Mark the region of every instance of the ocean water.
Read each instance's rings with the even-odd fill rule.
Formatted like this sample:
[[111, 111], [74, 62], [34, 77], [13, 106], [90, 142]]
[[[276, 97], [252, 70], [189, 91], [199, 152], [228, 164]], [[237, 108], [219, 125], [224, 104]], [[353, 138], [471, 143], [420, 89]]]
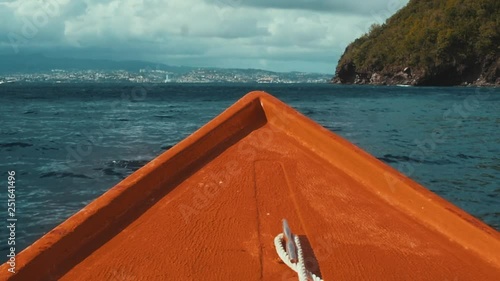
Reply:
[[[486, 88], [422, 88], [347, 86], [320, 84], [172, 84], [153, 85], [121, 84], [1, 84], [0, 89], [0, 171], [3, 190], [0, 194], [1, 216], [7, 225], [7, 171], [14, 170], [16, 174], [16, 245], [18, 251], [30, 244], [134, 171], [193, 132], [251, 90], [266, 90], [330, 130], [339, 134], [443, 197], [500, 231], [500, 89]], [[4, 258], [8, 248], [7, 239], [9, 234], [6, 227], [0, 227], [0, 253]]]

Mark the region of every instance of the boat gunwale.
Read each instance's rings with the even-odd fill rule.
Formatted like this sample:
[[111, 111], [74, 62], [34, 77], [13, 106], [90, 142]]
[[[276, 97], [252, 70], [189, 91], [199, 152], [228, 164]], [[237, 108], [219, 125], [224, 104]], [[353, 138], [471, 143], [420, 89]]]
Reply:
[[[466, 248], [472, 250], [486, 261], [500, 269], [500, 233], [488, 225], [400, 172], [342, 137], [330, 131], [271, 95], [267, 94], [261, 101], [268, 120], [273, 125], [281, 128], [284, 132], [315, 152], [332, 165], [340, 169], [363, 186], [389, 204], [407, 213], [417, 220]], [[363, 164], [368, 171], [376, 170], [380, 173], [380, 177], [366, 177], [364, 170], [359, 167]], [[340, 162], [330, 155], [339, 156], [339, 152], [343, 152], [345, 157], [340, 157], [351, 161], [346, 165], [345, 161]], [[287, 119], [293, 119], [293, 122], [303, 123], [297, 126], [287, 126]], [[308, 129], [308, 132], [290, 131], [297, 128]], [[275, 117], [280, 114], [290, 117]], [[328, 147], [320, 145], [326, 143]]]
[[[16, 273], [12, 274], [6, 270], [10, 267], [7, 262], [0, 266], [0, 280], [6, 279], [13, 280], [23, 280], [28, 271], [44, 270], [43, 276], [36, 276], [37, 280], [44, 280], [43, 277], [58, 278], [66, 272], [65, 268], [60, 268], [58, 263], [75, 263], [70, 260], [81, 248], [107, 230], [113, 222], [119, 222], [120, 218], [131, 212], [125, 205], [121, 207], [122, 211], [112, 216], [108, 213], [114, 212], [110, 206], [114, 206], [122, 199], [130, 198], [129, 191], [136, 188], [143, 181], [153, 177], [152, 174], [160, 170], [161, 166], [180, 158], [192, 159], [182, 155], [186, 153], [194, 154], [202, 150], [205, 154], [200, 157], [205, 158], [224, 143], [232, 138], [241, 139], [244, 135], [264, 125], [266, 121], [261, 107], [259, 98], [253, 95], [247, 95], [186, 138], [149, 162], [115, 185], [37, 240], [32, 244], [16, 255]], [[171, 165], [175, 170], [172, 178], [186, 178], [181, 175], [191, 168], [192, 163], [188, 163], [181, 168], [176, 165]], [[149, 193], [144, 193], [142, 200], [134, 199], [139, 206], [132, 206], [140, 209], [143, 200], [148, 200], [154, 190], [163, 186], [164, 182], [149, 187]], [[71, 251], [67, 251], [68, 240], [75, 240], [74, 236], [78, 236], [82, 231], [87, 233], [97, 229], [92, 236], [81, 237], [84, 241], [76, 239], [79, 243], [75, 244], [70, 242], [73, 247]], [[223, 125], [236, 126], [233, 133], [228, 135], [224, 128], [220, 129]], [[210, 142], [216, 148], [208, 150], [200, 142]], [[237, 117], [241, 113], [248, 115], [243, 117]], [[90, 229], [86, 229], [81, 226], [88, 226], [90, 222]], [[180, 182], [174, 180], [173, 187]], [[213, 138], [223, 137], [214, 142]], [[191, 162], [200, 162], [198, 158]], [[243, 119], [249, 123], [239, 122]], [[100, 241], [100, 246], [106, 241]], [[163, 181], [169, 181], [166, 177]], [[44, 258], [48, 255], [52, 258]], [[30, 274], [30, 280], [34, 280]], [[214, 134], [217, 130], [219, 134]], [[133, 221], [128, 221], [127, 225]]]

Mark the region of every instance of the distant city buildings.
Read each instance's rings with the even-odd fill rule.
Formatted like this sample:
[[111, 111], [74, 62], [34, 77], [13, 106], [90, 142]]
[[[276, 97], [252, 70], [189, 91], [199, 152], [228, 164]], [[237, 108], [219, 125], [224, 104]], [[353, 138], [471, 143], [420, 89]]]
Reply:
[[0, 77], [0, 84], [11, 82], [47, 82], [64, 83], [93, 82], [97, 83], [114, 82], [151, 83], [327, 83], [330, 79], [332, 75], [324, 74], [302, 73], [297, 72], [283, 73], [278, 73], [261, 70], [235, 69], [208, 69], [200, 68], [184, 73], [177, 73], [161, 70], [155, 70], [141, 69], [137, 72], [122, 70], [70, 70], [54, 69], [48, 72], [34, 73], [25, 73], [11, 74], [4, 77]]

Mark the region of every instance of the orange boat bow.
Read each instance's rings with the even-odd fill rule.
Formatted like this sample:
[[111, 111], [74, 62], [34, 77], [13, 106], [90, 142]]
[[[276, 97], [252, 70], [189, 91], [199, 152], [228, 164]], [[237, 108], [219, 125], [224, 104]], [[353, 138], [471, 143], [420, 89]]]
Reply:
[[281, 219], [286, 218], [303, 245], [307, 269], [327, 280], [500, 280], [500, 234], [496, 231], [401, 174], [350, 143], [320, 126], [266, 93], [252, 92], [190, 136], [131, 175], [17, 255], [16, 274], [8, 272], [9, 264], [2, 264], [0, 271], [0, 280], [295, 280], [297, 275], [279, 260], [272, 240], [282, 231]]

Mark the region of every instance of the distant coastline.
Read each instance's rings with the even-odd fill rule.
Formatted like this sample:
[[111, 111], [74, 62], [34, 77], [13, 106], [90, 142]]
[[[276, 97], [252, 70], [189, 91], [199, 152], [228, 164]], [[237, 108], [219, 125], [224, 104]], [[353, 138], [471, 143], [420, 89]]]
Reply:
[[325, 74], [294, 72], [283, 73], [258, 70], [220, 69], [208, 69], [200, 68], [182, 72], [173, 72], [168, 70], [154, 69], [120, 70], [73, 70], [55, 69], [48, 71], [44, 71], [28, 73], [22, 72], [0, 75], [0, 84], [17, 82], [32, 83], [46, 82], [53, 83], [78, 83], [82, 82], [103, 83], [154, 83], [158, 84], [179, 83], [270, 83], [278, 84], [307, 83], [328, 83], [331, 75]]
[[226, 68], [178, 66], [142, 61], [122, 61], [64, 58], [52, 58], [39, 54], [25, 54], [16, 56], [0, 56], [0, 81], [35, 82], [71, 83], [84, 82], [93, 82], [97, 83], [106, 82], [162, 83], [285, 83], [327, 83], [331, 79], [331, 74], [293, 71], [289, 72], [278, 72], [260, 69]]

